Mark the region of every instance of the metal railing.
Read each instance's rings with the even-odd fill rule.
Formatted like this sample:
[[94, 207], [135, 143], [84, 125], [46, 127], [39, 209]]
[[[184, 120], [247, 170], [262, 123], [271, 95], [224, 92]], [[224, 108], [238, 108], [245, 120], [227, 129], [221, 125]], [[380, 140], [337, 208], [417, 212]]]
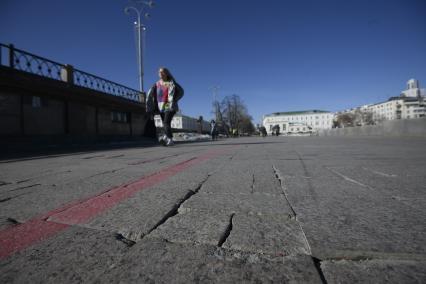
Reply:
[[[8, 45], [0, 44], [0, 48], [5, 48], [6, 49], [9, 61], [7, 66], [11, 67], [11, 68], [22, 71], [57, 80], [61, 80], [61, 70], [65, 68], [65, 65], [21, 50], [16, 48], [12, 45]], [[2, 60], [2, 65], [6, 65], [3, 62]], [[0, 53], [3, 53], [3, 49], [2, 51]]]
[[116, 96], [118, 96], [134, 101], [141, 101], [140, 92], [122, 85], [99, 77], [86, 72], [80, 70], [74, 69], [73, 75], [73, 79], [74, 85], [91, 89], [101, 92]]
[[74, 69], [73, 66], [56, 62], [22, 50], [16, 48], [12, 45], [0, 44], [0, 65], [9, 67], [21, 71], [56, 80], [66, 82], [69, 84], [97, 91], [110, 95], [117, 96], [133, 101], [140, 102], [144, 102], [144, 97], [142, 93], [136, 90], [80, 70]]

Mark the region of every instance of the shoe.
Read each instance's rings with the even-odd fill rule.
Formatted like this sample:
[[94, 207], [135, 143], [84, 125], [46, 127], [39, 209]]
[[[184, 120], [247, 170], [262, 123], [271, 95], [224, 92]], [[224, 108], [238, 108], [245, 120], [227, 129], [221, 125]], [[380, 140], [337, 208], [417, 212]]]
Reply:
[[170, 138], [167, 138], [166, 141], [166, 146], [173, 146], [174, 145], [174, 141]]
[[160, 136], [158, 141], [159, 141], [160, 144], [165, 145], [167, 137], [165, 136], [167, 135], [163, 135], [161, 136]]

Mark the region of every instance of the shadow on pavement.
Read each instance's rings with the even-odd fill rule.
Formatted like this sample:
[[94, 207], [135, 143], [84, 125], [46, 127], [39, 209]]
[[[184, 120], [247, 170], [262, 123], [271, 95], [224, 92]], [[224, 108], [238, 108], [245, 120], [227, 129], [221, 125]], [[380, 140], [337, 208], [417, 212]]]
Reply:
[[47, 158], [66, 156], [78, 154], [87, 154], [111, 150], [143, 148], [159, 146], [156, 139], [146, 138], [134, 141], [121, 141], [84, 144], [50, 144], [42, 145], [38, 144], [34, 145], [29, 144], [23, 145], [2, 145], [0, 152], [0, 163], [4, 163], [14, 161], [18, 161], [33, 160]]
[[[3, 163], [20, 161], [33, 160], [56, 157], [68, 156], [78, 154], [87, 154], [111, 150], [134, 149], [141, 148], [156, 147], [160, 146], [156, 139], [148, 138], [138, 139], [139, 140], [92, 143], [78, 144], [33, 144], [29, 143], [20, 145], [0, 145], [0, 164]], [[217, 141], [177, 141], [173, 147], [179, 148], [194, 147], [201, 147], [247, 145], [274, 144], [279, 144], [288, 143], [285, 141], [264, 141], [254, 142], [240, 141], [245, 138], [238, 138], [236, 139], [231, 138]]]
[[[218, 143], [215, 141], [207, 141], [181, 142], [176, 142], [176, 145], [180, 145], [178, 146], [181, 147], [200, 147], [219, 146], [226, 146], [245, 145], [253, 145], [272, 144], [283, 144], [287, 143], [286, 141], [276, 142], [265, 141], [263, 142], [240, 142], [239, 144], [237, 139], [231, 141], [235, 141], [235, 143]], [[198, 143], [198, 145], [193, 145], [194, 143]], [[184, 144], [188, 144], [191, 143], [191, 145], [186, 145]]]

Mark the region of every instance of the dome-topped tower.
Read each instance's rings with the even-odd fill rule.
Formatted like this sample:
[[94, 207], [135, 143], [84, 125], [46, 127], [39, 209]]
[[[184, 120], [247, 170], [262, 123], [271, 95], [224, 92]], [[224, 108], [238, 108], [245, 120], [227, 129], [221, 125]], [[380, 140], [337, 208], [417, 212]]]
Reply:
[[426, 93], [424, 89], [420, 89], [419, 81], [415, 79], [409, 79], [407, 83], [407, 89], [401, 93], [401, 97], [425, 97]]
[[410, 79], [407, 83], [407, 89], [416, 89], [420, 88], [419, 85], [419, 84], [418, 80], [414, 79]]

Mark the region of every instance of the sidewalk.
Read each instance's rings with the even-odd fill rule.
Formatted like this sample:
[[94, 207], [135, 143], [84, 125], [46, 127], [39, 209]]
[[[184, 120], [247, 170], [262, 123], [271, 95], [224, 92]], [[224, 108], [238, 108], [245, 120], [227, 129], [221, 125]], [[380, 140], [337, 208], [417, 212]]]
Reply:
[[0, 282], [5, 283], [34, 282], [39, 283], [109, 282], [136, 283], [154, 282], [183, 283], [201, 282], [240, 283], [245, 282], [342, 283], [362, 282], [387, 283], [421, 283], [426, 281], [426, 169], [425, 138], [268, 137], [228, 139], [211, 142], [178, 143], [175, 147], [123, 148], [29, 160], [18, 160], [0, 164]]

